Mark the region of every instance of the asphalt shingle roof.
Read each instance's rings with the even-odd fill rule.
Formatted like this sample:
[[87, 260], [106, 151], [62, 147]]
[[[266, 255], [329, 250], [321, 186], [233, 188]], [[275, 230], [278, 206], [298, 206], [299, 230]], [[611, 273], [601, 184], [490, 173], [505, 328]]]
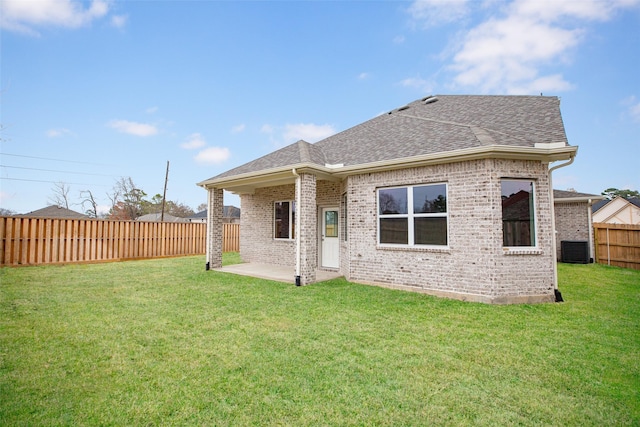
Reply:
[[533, 96], [438, 95], [435, 102], [425, 102], [426, 97], [381, 115], [313, 144], [300, 141], [212, 178], [232, 177], [237, 175], [304, 163], [324, 164], [341, 164], [349, 166], [459, 150], [469, 148], [496, 145], [522, 147], [534, 147], [536, 143], [567, 143], [566, 136], [557, 97]]
[[554, 199], [559, 199], [559, 200], [563, 199], [578, 198], [589, 198], [600, 199], [604, 196], [586, 193], [582, 193], [574, 191], [556, 190], [554, 188], [553, 193]]
[[72, 219], [85, 219], [89, 218], [88, 216], [78, 212], [58, 206], [53, 205], [37, 210], [27, 213], [18, 216], [28, 217], [49, 218]]

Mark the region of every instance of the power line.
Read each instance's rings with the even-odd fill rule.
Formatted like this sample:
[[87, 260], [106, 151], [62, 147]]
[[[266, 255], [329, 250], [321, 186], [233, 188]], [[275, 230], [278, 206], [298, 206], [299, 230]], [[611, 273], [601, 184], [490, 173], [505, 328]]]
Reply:
[[107, 166], [114, 167], [118, 167], [118, 166], [101, 163], [78, 161], [63, 159], [48, 158], [44, 157], [33, 156], [23, 155], [4, 153], [0, 153], [0, 156], [9, 156], [27, 158], [43, 160], [55, 161], [71, 163], [85, 164], [92, 165]]
[[0, 167], [5, 168], [19, 169], [26, 170], [42, 171], [49, 172], [54, 172], [70, 174], [86, 175], [99, 176], [112, 177], [117, 178], [117, 176], [113, 175], [82, 172], [65, 171], [61, 170], [55, 170], [35, 168], [24, 167], [4, 165], [0, 164]]
[[[31, 182], [49, 183], [56, 184], [60, 183], [60, 181], [36, 180], [30, 179], [22, 179], [14, 178], [0, 177], [0, 180], [22, 181]], [[61, 182], [64, 184], [72, 185], [95, 186], [108, 187], [111, 185], [99, 184], [89, 184], [85, 183], [67, 182]]]

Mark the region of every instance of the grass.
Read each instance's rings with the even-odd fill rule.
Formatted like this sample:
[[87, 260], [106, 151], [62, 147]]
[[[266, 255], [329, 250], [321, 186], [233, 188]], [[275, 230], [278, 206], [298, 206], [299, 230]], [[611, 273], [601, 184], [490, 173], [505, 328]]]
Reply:
[[[640, 425], [640, 272], [596, 265], [559, 265], [560, 287], [566, 302], [558, 304], [494, 306], [441, 299], [418, 294], [353, 284], [341, 279], [305, 287], [205, 271], [203, 257], [182, 258], [85, 265], [8, 268], [0, 270], [0, 425], [394, 425]], [[237, 262], [237, 255], [225, 254], [225, 263]]]

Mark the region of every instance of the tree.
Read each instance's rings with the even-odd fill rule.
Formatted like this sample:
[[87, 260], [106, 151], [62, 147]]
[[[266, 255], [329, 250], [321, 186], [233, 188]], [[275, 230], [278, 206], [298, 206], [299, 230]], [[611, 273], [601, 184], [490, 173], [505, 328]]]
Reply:
[[187, 218], [193, 216], [195, 213], [192, 208], [186, 205], [179, 202], [167, 201], [165, 208], [165, 213], [168, 213], [173, 216], [183, 218]]
[[198, 205], [196, 209], [197, 212], [201, 212], [208, 209], [208, 207], [207, 203], [202, 203]]
[[616, 188], [609, 188], [600, 193], [605, 197], [610, 200], [617, 196], [627, 199], [634, 197], [640, 197], [640, 193], [636, 190], [624, 189], [620, 190]]
[[65, 182], [59, 182], [55, 184], [53, 188], [52, 187], [53, 194], [48, 200], [51, 204], [59, 207], [63, 207], [69, 210], [69, 196], [70, 188]]
[[[86, 215], [93, 219], [98, 217], [97, 207], [97, 203], [94, 196], [90, 190], [85, 190], [80, 192], [80, 197], [84, 199], [81, 200], [81, 205]], [[89, 204], [89, 208], [84, 207]]]
[[13, 216], [17, 214], [18, 213], [14, 211], [9, 209], [4, 208], [0, 208], [0, 216]]
[[112, 204], [108, 217], [111, 219], [117, 219], [134, 220], [144, 214], [145, 202], [150, 203], [145, 200], [146, 194], [142, 189], [137, 188], [130, 177], [126, 178], [122, 177], [116, 183], [112, 191], [108, 196]]

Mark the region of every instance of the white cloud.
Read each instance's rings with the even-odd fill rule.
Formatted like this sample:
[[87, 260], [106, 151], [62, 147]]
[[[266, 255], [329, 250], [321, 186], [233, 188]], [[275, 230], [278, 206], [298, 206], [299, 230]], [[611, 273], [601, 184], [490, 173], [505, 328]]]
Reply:
[[504, 16], [490, 18], [468, 31], [464, 37], [461, 47], [454, 56], [450, 69], [454, 71], [454, 85], [458, 87], [472, 87], [484, 93], [500, 92], [513, 93], [533, 93], [563, 91], [570, 90], [574, 86], [559, 73], [545, 75], [543, 71], [545, 67], [569, 60], [571, 51], [583, 41], [586, 30], [581, 26], [590, 21], [601, 21], [609, 19], [620, 9], [638, 2], [638, 0], [625, 0], [610, 2], [595, 0], [566, 1], [515, 0], [502, 9]]
[[180, 145], [181, 148], [189, 150], [197, 149], [205, 146], [207, 144], [201, 134], [197, 133], [193, 133], [195, 134], [190, 135], [188, 139], [185, 142]]
[[243, 132], [245, 129], [245, 124], [238, 124], [240, 125], [233, 126], [231, 129], [231, 133], [235, 134]]
[[405, 41], [405, 36], [401, 35], [399, 35], [393, 38], [393, 43], [396, 44], [403, 44]]
[[365, 80], [369, 78], [370, 78], [370, 73], [364, 72], [360, 73], [357, 78], [359, 79], [357, 80]]
[[146, 109], [145, 112], [148, 114], [152, 114], [156, 113], [159, 109], [157, 106], [153, 106]]
[[260, 132], [263, 133], [272, 134], [274, 131], [274, 127], [268, 124], [264, 124], [261, 128]]
[[128, 21], [128, 15], [113, 15], [111, 19], [111, 24], [113, 27], [121, 29], [125, 27]]
[[100, 216], [108, 214], [111, 208], [111, 206], [109, 205], [98, 205], [96, 206], [97, 214], [100, 215]]
[[107, 1], [101, 0], [93, 0], [88, 8], [83, 7], [86, 3], [74, 0], [39, 0], [35, 1], [23, 0], [3, 0], [0, 4], [0, 27], [8, 30], [36, 36], [40, 34], [33, 27], [46, 26], [57, 26], [71, 28], [77, 28], [90, 24], [93, 20], [101, 18], [108, 13], [109, 5]]
[[411, 77], [403, 80], [398, 83], [400, 85], [404, 87], [413, 88], [418, 89], [422, 93], [429, 93], [433, 91], [434, 84], [430, 81], [424, 79], [420, 77]]
[[197, 163], [206, 165], [219, 164], [225, 162], [230, 156], [230, 152], [228, 148], [220, 147], [209, 147], [199, 152], [194, 158]]
[[145, 137], [154, 135], [158, 133], [158, 129], [153, 125], [142, 123], [133, 122], [124, 120], [112, 120], [108, 125], [119, 132], [137, 136]]
[[283, 136], [285, 144], [289, 144], [297, 141], [301, 139], [311, 143], [319, 141], [336, 133], [336, 130], [329, 124], [321, 125], [300, 123], [298, 124], [286, 124], [284, 127]]
[[454, 22], [466, 16], [469, 12], [467, 4], [467, 0], [415, 0], [407, 10], [414, 20], [422, 23], [424, 27], [431, 27]]
[[13, 198], [13, 196], [6, 192], [2, 191], [0, 191], [0, 203], [5, 203], [9, 200]]
[[283, 126], [275, 126], [266, 124], [261, 127], [261, 132], [269, 135], [269, 139], [272, 144], [277, 147], [282, 147], [301, 140], [308, 142], [313, 143], [328, 137], [336, 133], [335, 127], [327, 124], [323, 125], [318, 125], [311, 123], [300, 123], [296, 124], [286, 124]]
[[51, 129], [46, 132], [46, 135], [51, 138], [54, 138], [72, 134], [73, 133], [69, 130], [64, 128], [59, 128], [61, 129]]
[[626, 107], [629, 115], [634, 122], [640, 122], [640, 101], [634, 96], [630, 96], [622, 101], [622, 105]]
[[640, 122], [640, 102], [639, 102], [634, 105], [631, 106], [629, 111], [630, 111], [631, 116], [635, 122]]

